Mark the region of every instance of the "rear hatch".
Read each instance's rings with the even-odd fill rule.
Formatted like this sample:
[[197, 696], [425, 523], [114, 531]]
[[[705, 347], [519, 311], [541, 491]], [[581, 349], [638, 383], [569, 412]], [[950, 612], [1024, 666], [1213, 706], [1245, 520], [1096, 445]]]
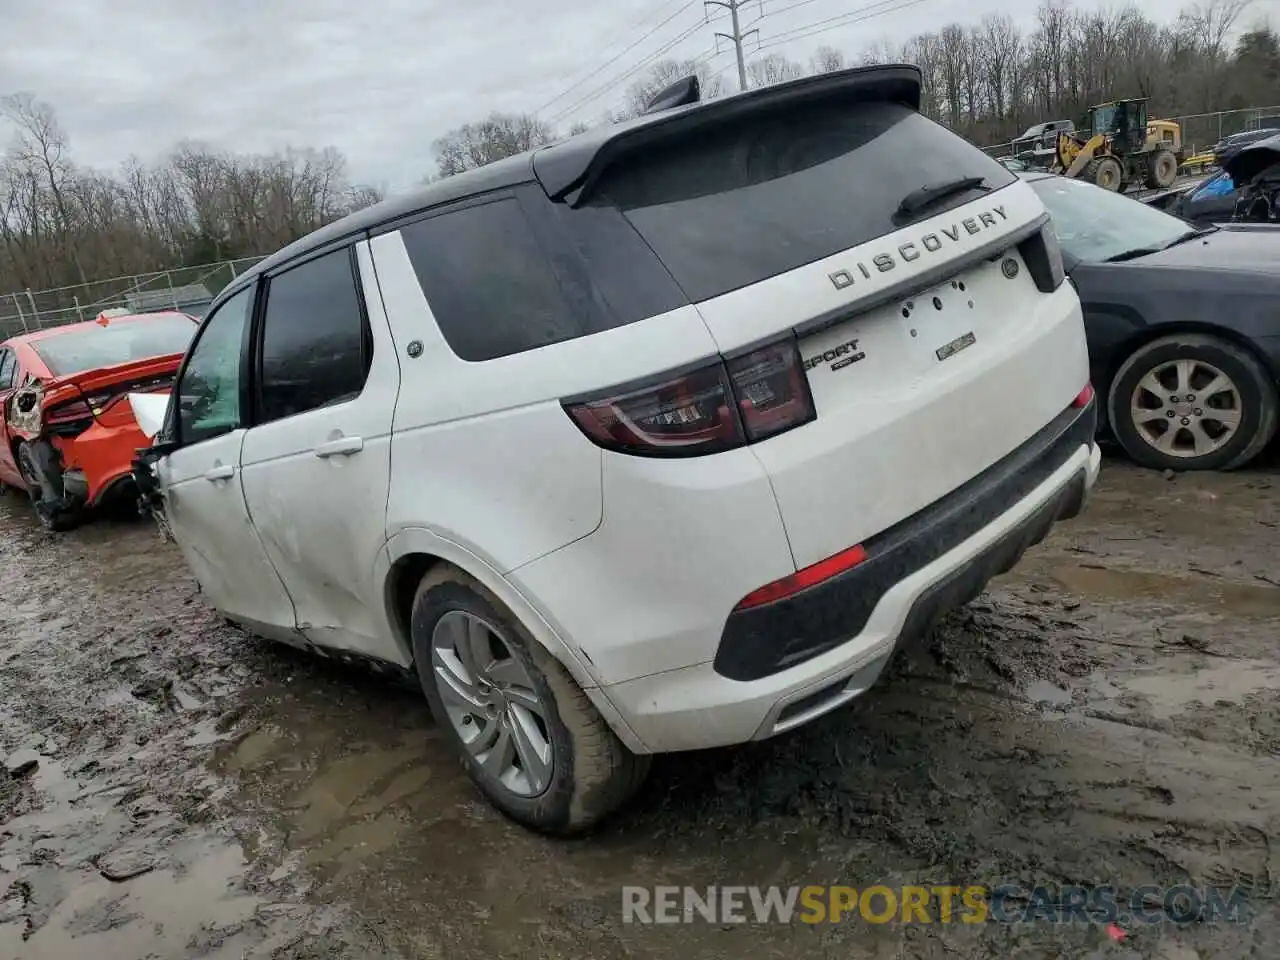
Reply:
[[902, 103], [874, 101], [804, 103], [664, 143], [610, 169], [597, 188], [643, 236], [699, 311], [724, 356], [784, 337], [796, 337], [817, 418], [752, 446], [770, 475], [797, 566], [812, 564], [872, 536], [951, 492], [1024, 442], [1066, 408], [1088, 378], [1078, 300], [1061, 282], [1060, 263], [1036, 193], [994, 160]]

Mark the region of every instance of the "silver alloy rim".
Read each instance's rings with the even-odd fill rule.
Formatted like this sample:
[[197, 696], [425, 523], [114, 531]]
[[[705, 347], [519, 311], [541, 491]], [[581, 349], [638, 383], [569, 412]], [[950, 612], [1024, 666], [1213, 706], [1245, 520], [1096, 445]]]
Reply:
[[1239, 391], [1233, 380], [1217, 367], [1201, 360], [1179, 359], [1153, 367], [1138, 383], [1131, 398], [1131, 419], [1140, 436], [1155, 449], [1166, 455], [1181, 459], [1202, 457], [1221, 450], [1237, 434], [1242, 418], [1242, 403]]
[[545, 707], [537, 693], [527, 670], [512, 653], [512, 646], [499, 628], [466, 611], [451, 611], [441, 616], [432, 633], [432, 673], [450, 723], [468, 752], [489, 775], [518, 797], [534, 797], [545, 791], [550, 784], [554, 760]]

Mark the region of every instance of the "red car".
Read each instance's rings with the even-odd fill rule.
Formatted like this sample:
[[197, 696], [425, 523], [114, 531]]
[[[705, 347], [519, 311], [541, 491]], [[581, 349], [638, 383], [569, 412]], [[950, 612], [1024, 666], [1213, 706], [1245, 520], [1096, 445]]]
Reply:
[[148, 445], [126, 396], [130, 392], [168, 392], [198, 323], [185, 313], [168, 312], [139, 315], [111, 316], [104, 314], [97, 319], [21, 335], [0, 343], [0, 487], [11, 486], [27, 491], [43, 524], [51, 530], [70, 530], [91, 510], [131, 487], [131, 464], [137, 450]]

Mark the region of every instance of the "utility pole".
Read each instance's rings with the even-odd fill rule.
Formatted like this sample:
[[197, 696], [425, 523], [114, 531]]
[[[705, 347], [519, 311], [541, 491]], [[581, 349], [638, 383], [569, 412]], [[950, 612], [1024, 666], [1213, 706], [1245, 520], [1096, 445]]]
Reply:
[[743, 42], [748, 37], [754, 34], [759, 38], [759, 32], [756, 28], [748, 30], [744, 33], [741, 28], [739, 12], [745, 5], [746, 0], [704, 0], [704, 7], [720, 7], [729, 11], [731, 21], [732, 33], [715, 32], [715, 38], [723, 38], [734, 43], [740, 87], [741, 92], [747, 90], [747, 82]]

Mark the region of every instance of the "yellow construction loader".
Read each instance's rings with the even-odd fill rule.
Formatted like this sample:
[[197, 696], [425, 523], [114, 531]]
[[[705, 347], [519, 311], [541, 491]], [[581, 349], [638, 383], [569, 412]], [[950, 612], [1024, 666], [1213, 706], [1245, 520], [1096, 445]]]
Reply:
[[1065, 176], [1084, 179], [1110, 191], [1124, 191], [1132, 182], [1141, 181], [1149, 188], [1168, 188], [1177, 177], [1183, 145], [1180, 125], [1173, 121], [1148, 119], [1146, 98], [1111, 102], [1090, 108], [1089, 115], [1092, 134], [1087, 140], [1068, 133], [1058, 137], [1056, 153], [1056, 170]]

